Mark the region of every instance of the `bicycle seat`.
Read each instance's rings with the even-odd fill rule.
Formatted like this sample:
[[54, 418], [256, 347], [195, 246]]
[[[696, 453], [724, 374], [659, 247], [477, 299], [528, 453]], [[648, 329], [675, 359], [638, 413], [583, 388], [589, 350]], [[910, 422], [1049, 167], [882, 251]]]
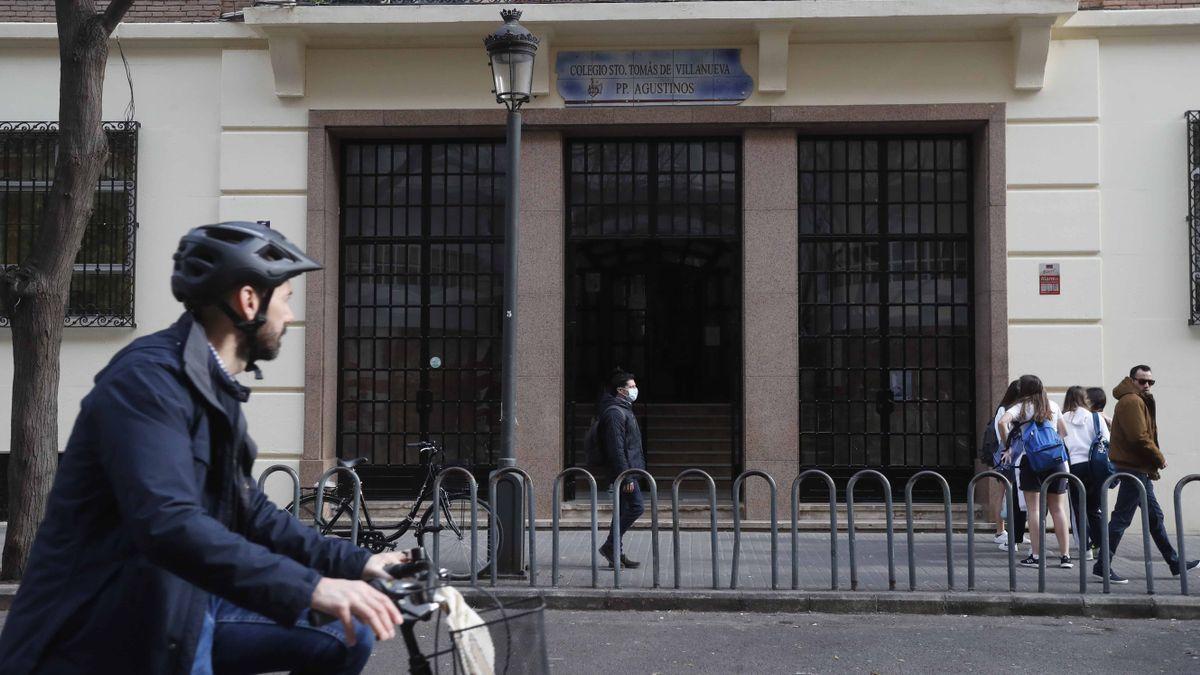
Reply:
[[340, 467], [352, 469], [362, 464], [368, 463], [369, 459], [365, 457], [357, 457], [359, 458], [347, 459], [339, 459], [338, 464]]

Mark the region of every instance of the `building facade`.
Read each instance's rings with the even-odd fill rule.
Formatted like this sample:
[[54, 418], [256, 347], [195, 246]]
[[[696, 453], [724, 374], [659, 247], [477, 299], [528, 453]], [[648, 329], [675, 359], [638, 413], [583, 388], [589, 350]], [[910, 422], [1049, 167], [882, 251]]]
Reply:
[[[665, 479], [686, 466], [703, 466], [725, 487], [743, 469], [764, 469], [785, 485], [804, 468], [822, 467], [843, 481], [861, 468], [881, 470], [898, 487], [922, 468], [946, 474], [959, 498], [976, 465], [980, 431], [1011, 377], [1038, 373], [1058, 400], [1070, 384], [1111, 388], [1138, 362], [1154, 366], [1167, 483], [1200, 469], [1189, 417], [1200, 404], [1194, 293], [1187, 111], [1200, 109], [1200, 3], [959, 0], [527, 3], [522, 23], [541, 38], [521, 152], [518, 294], [518, 461], [541, 487], [578, 460], [600, 384], [616, 364], [636, 373], [651, 471]], [[247, 405], [262, 465], [289, 462], [310, 482], [339, 455], [371, 457], [365, 483], [379, 497], [402, 493], [416, 469], [410, 442], [428, 438], [443, 443], [450, 457], [486, 471], [499, 451], [505, 116], [491, 95], [482, 37], [499, 23], [496, 3], [263, 5], [216, 1], [146, 3], [117, 33], [122, 48], [110, 57], [104, 104], [115, 133], [133, 139], [134, 170], [108, 174], [107, 243], [79, 265], [79, 317], [129, 316], [128, 322], [79, 318], [64, 340], [60, 430], [64, 440], [95, 372], [129, 339], [169, 324], [181, 311], [166, 286], [174, 244], [192, 225], [230, 219], [267, 220], [327, 265], [299, 285], [296, 326]], [[51, 2], [0, 3], [1, 123], [55, 120], [58, 58]], [[30, 127], [10, 123], [6, 148], [5, 263], [15, 262], [39, 185]], [[9, 387], [0, 387], [0, 426], [7, 428]], [[1200, 498], [1188, 512], [1200, 524]]]

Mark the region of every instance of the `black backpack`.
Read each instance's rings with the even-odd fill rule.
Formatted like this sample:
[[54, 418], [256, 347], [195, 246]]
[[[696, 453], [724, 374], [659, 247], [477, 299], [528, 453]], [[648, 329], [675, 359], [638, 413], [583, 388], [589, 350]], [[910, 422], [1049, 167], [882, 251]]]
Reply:
[[989, 423], [984, 431], [981, 442], [978, 455], [979, 461], [986, 466], [990, 467], [994, 467], [998, 464], [999, 450], [999, 441], [994, 423]]
[[609, 460], [600, 442], [598, 428], [601, 416], [609, 410], [621, 407], [615, 404], [607, 407], [601, 414], [594, 417], [583, 439], [587, 469], [594, 474], [609, 468]]

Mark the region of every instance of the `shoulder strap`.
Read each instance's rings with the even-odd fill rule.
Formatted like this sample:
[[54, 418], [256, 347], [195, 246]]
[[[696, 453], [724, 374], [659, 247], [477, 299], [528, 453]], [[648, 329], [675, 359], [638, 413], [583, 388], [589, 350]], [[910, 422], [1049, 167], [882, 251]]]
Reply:
[[1094, 431], [1096, 436], [1100, 437], [1101, 434], [1099, 418], [1099, 412], [1092, 412], [1092, 414], [1094, 425]]

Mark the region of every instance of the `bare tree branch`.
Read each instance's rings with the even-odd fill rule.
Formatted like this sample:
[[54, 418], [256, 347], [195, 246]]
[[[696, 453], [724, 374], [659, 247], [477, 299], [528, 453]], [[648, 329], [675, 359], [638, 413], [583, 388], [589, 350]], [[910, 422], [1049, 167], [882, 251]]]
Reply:
[[111, 35], [121, 21], [128, 10], [132, 5], [135, 0], [112, 0], [103, 14], [102, 21], [106, 34]]

